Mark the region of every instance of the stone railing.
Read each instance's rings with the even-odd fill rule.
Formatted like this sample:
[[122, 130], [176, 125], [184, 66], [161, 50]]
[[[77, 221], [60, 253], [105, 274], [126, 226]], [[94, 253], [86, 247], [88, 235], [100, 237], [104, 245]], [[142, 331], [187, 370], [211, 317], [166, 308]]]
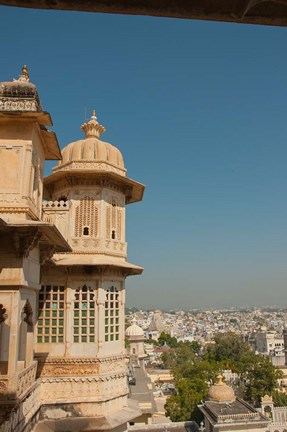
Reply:
[[68, 210], [69, 208], [69, 202], [67, 201], [62, 200], [58, 201], [43, 201], [42, 206], [43, 210]]
[[25, 369], [20, 373], [18, 374], [17, 381], [17, 397], [21, 396], [35, 381], [36, 375], [37, 366], [37, 362], [35, 360], [29, 367]]
[[35, 360], [31, 365], [19, 373], [17, 373], [14, 375], [0, 375], [0, 399], [7, 399], [11, 400], [16, 399], [22, 396], [32, 385], [35, 381], [36, 377], [37, 362]]
[[56, 212], [61, 211], [59, 212], [68, 211], [69, 209], [69, 202], [67, 201], [61, 200], [59, 201], [43, 201], [42, 205], [43, 215], [43, 221], [51, 223], [54, 223], [54, 217]]

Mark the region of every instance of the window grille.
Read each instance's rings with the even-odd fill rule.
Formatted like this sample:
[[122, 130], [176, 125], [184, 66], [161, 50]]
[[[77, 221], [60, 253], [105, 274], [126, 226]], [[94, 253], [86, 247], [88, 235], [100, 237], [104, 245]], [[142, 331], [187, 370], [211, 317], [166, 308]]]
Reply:
[[39, 293], [39, 312], [37, 326], [37, 343], [64, 343], [64, 301], [65, 295], [64, 290], [64, 286], [59, 286], [43, 285]]
[[106, 290], [105, 311], [105, 342], [115, 341], [119, 340], [119, 294], [118, 288], [112, 286]]
[[83, 235], [88, 235], [91, 237], [97, 237], [98, 233], [98, 216], [99, 212], [97, 207], [93, 199], [89, 197], [86, 197], [81, 200], [80, 204], [76, 207], [75, 216], [75, 236], [80, 237]]
[[106, 213], [106, 237], [109, 239], [114, 239], [121, 240], [122, 234], [121, 235], [122, 215], [122, 211], [119, 207], [119, 203], [116, 197], [114, 195], [111, 199], [110, 203], [107, 204]]
[[92, 288], [85, 285], [78, 288], [75, 293], [74, 308], [73, 335], [73, 342], [78, 343], [95, 342], [95, 305], [94, 292]]

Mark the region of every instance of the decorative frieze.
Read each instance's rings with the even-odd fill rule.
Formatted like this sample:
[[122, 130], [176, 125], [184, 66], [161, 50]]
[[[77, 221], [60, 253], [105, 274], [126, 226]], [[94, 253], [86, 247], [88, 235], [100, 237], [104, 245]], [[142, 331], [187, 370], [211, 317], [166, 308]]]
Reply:
[[42, 377], [68, 377], [75, 376], [73, 377], [93, 376], [97, 380], [103, 381], [112, 377], [110, 376], [126, 376], [127, 372], [127, 355], [122, 355], [120, 356], [114, 356], [103, 359], [93, 358], [57, 358], [45, 359], [38, 358], [38, 365], [37, 376]]
[[5, 98], [1, 97], [0, 100], [0, 110], [3, 111], [38, 111], [38, 105], [36, 100], [27, 99], [21, 98]]
[[81, 169], [109, 172], [114, 172], [121, 175], [121, 176], [125, 176], [126, 174], [126, 170], [114, 166], [114, 165], [110, 164], [107, 162], [95, 162], [94, 160], [88, 161], [90, 160], [81, 160], [77, 161], [69, 162], [67, 163], [62, 165], [62, 164], [54, 168], [54, 172], [59, 170], [63, 171], [72, 170], [83, 170]]

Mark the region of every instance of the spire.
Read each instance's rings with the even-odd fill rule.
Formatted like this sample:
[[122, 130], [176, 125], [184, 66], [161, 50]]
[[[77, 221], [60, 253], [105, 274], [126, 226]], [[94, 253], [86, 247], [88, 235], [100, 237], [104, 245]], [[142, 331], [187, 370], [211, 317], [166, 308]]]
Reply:
[[98, 138], [102, 135], [101, 134], [105, 132], [105, 128], [101, 125], [98, 123], [95, 110], [93, 110], [92, 115], [89, 121], [90, 122], [84, 123], [81, 127], [81, 128], [84, 132], [87, 138], [95, 137]]
[[217, 377], [217, 384], [220, 385], [224, 385], [223, 380], [223, 375], [219, 374]]
[[22, 72], [18, 79], [20, 81], [29, 82], [29, 76], [28, 69], [26, 65], [23, 65], [22, 70]]

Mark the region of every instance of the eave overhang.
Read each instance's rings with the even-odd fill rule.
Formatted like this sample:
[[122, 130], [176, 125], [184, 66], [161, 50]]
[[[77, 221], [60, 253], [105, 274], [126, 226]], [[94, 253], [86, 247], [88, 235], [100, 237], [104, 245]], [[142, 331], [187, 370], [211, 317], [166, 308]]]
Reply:
[[42, 9], [49, 9], [104, 13], [142, 15], [202, 20], [259, 24], [277, 26], [287, 26], [287, 15], [286, 0], [192, 0], [194, 1], [186, 0], [177, 1], [167, 0], [92, 0], [56, 0], [52, 1], [44, 0], [0, 0], [0, 4], [12, 6]]
[[74, 185], [82, 179], [97, 180], [101, 182], [101, 186], [105, 187], [105, 181], [109, 181], [113, 182], [117, 185], [123, 187], [123, 190], [126, 197], [126, 204], [130, 204], [132, 203], [141, 201], [143, 197], [145, 186], [138, 182], [129, 178], [116, 173], [112, 171], [105, 171], [107, 170], [100, 171], [81, 169], [75, 170], [62, 170], [57, 171], [50, 175], [44, 178], [44, 198], [48, 200], [51, 199], [51, 195], [53, 192], [54, 184], [61, 180], [67, 180], [70, 184]]
[[37, 241], [39, 245], [40, 249], [45, 249], [48, 247], [53, 247], [53, 252], [71, 252], [72, 250], [69, 245], [55, 225], [49, 223], [38, 221], [31, 221], [19, 222], [15, 221], [11, 222], [7, 222], [0, 218], [0, 233], [7, 234], [15, 236], [16, 234], [19, 238], [23, 238], [26, 242], [29, 236], [37, 237]]
[[47, 130], [45, 126], [51, 126], [53, 125], [51, 117], [48, 112], [26, 111], [0, 111], [0, 118], [15, 120], [17, 117], [17, 120], [26, 120], [26, 119], [34, 121], [39, 124], [39, 129], [44, 146], [44, 152], [46, 160], [61, 160], [62, 158], [61, 152], [57, 138], [56, 134], [54, 132]]
[[128, 262], [116, 260], [110, 257], [96, 255], [90, 254], [55, 254], [51, 260], [54, 265], [64, 267], [84, 267], [82, 266], [91, 267], [112, 268], [120, 270], [123, 270], [124, 273], [128, 275], [138, 275], [143, 272], [143, 268]]

